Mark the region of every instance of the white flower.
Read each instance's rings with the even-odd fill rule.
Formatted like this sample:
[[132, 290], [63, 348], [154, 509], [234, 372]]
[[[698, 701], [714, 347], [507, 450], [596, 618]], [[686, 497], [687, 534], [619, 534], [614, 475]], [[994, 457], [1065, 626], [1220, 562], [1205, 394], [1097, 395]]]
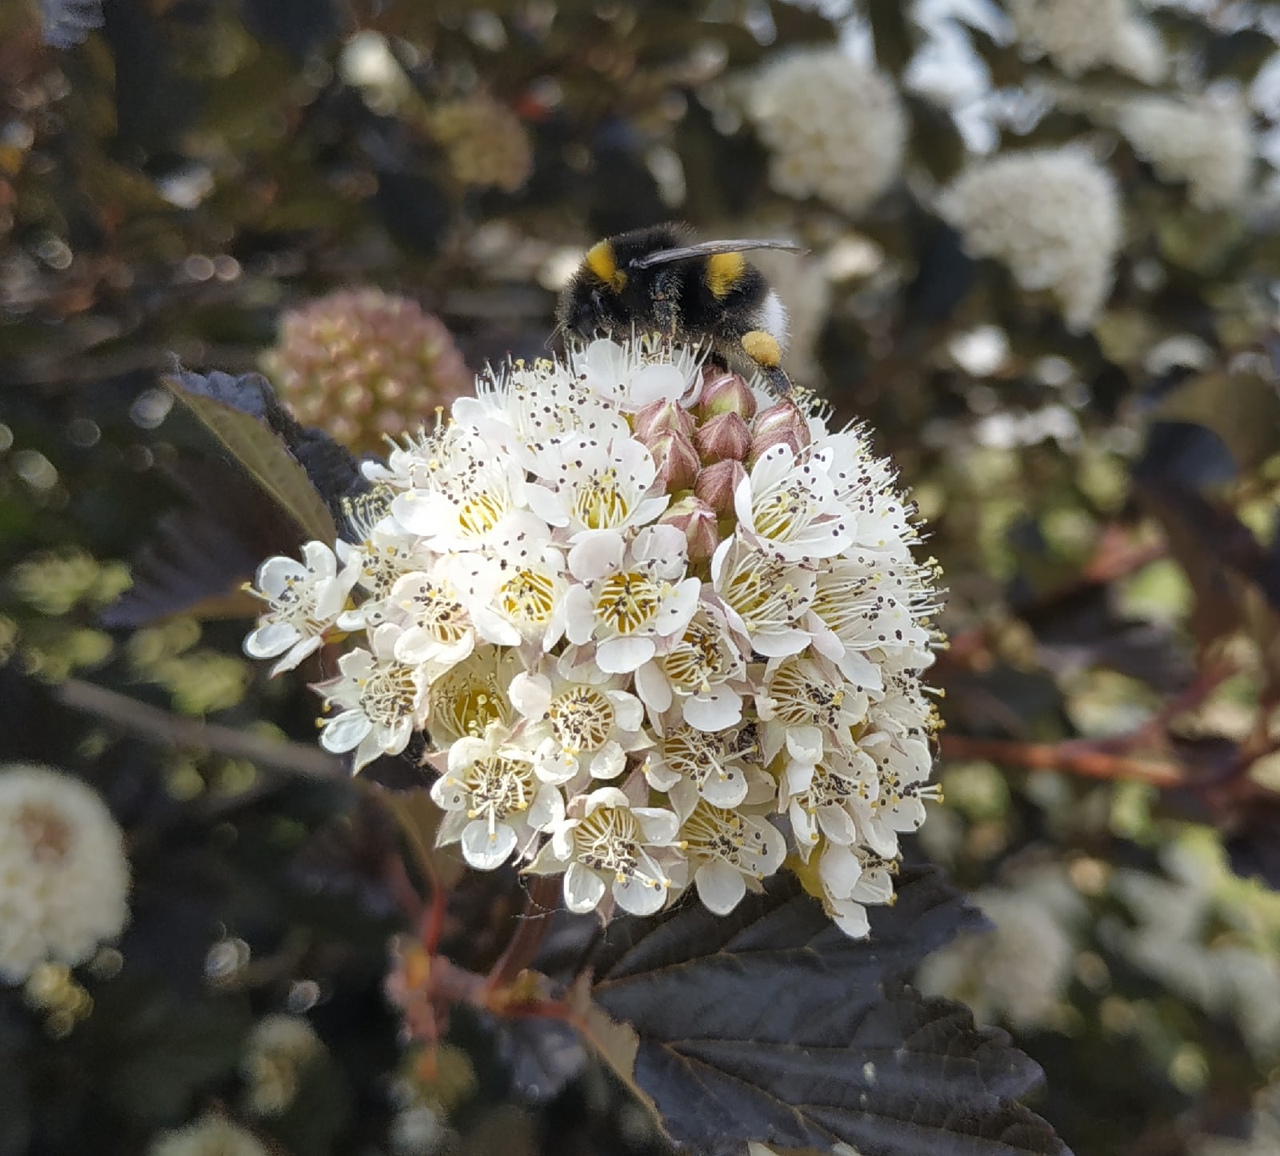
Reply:
[[128, 919], [129, 866], [125, 856], [123, 834], [99, 796], [88, 785], [70, 776], [41, 767], [11, 764], [0, 769], [0, 981], [18, 984], [46, 960], [74, 966], [90, 958], [100, 943], [118, 937]]
[[392, 516], [409, 534], [420, 536], [432, 550], [442, 553], [460, 549], [475, 549], [511, 532], [512, 522], [530, 524], [530, 517], [525, 509], [526, 487], [523, 468], [513, 457], [495, 452], [495, 446], [476, 431], [454, 424], [440, 441], [417, 484], [396, 496], [391, 503]]
[[763, 453], [735, 490], [734, 503], [741, 535], [765, 552], [788, 561], [829, 558], [843, 552], [853, 540], [853, 519], [838, 504], [835, 488], [827, 474], [824, 461], [814, 456], [798, 459], [788, 446], [779, 444]]
[[828, 844], [823, 851], [819, 864], [819, 876], [822, 883], [824, 908], [845, 934], [852, 938], [864, 938], [870, 931], [866, 905], [884, 905], [892, 902], [894, 896], [893, 877], [897, 870], [897, 861], [880, 857], [864, 849]]
[[1149, 24], [1135, 16], [1128, 0], [1009, 0], [1008, 8], [1019, 41], [1027, 55], [1033, 58], [1048, 55], [1055, 66], [1068, 76], [1074, 77], [1099, 66], [1111, 66], [1147, 83], [1157, 82], [1166, 72], [1168, 57], [1159, 36]]
[[624, 770], [627, 752], [646, 746], [650, 740], [642, 734], [643, 708], [638, 698], [622, 688], [627, 681], [624, 677], [607, 675], [589, 662], [576, 663], [573, 651], [559, 658], [551, 675], [522, 672], [513, 679], [508, 692], [513, 705], [531, 725], [529, 730], [540, 738], [535, 751], [535, 761], [544, 777], [566, 782], [585, 771], [593, 778], [614, 779]]
[[564, 898], [568, 909], [579, 914], [595, 910], [609, 893], [622, 909], [637, 915], [652, 915], [664, 905], [672, 881], [650, 849], [668, 847], [676, 841], [680, 821], [675, 813], [666, 809], [633, 806], [625, 793], [614, 787], [601, 787], [584, 796], [576, 806], [577, 814], [556, 824], [550, 841], [529, 870], [535, 871], [564, 870]]
[[782, 834], [764, 818], [713, 806], [700, 798], [681, 825], [679, 837], [693, 869], [693, 881], [703, 905], [717, 914], [726, 914], [737, 906], [749, 886], [777, 872], [785, 857], [786, 845]]
[[931, 608], [932, 591], [925, 582], [926, 575], [909, 565], [892, 568], [877, 565], [873, 556], [825, 560], [818, 568], [809, 624], [817, 651], [838, 665], [843, 676], [861, 689], [874, 693], [883, 687], [882, 668], [866, 656], [868, 651], [901, 652], [920, 667], [930, 664], [931, 633], [919, 622], [923, 612]]
[[485, 550], [453, 555], [446, 561], [446, 572], [452, 575], [480, 639], [507, 647], [528, 644], [545, 653], [559, 642], [564, 632], [563, 601], [568, 585], [567, 563], [563, 549], [551, 543], [551, 532], [544, 524], [536, 528], [516, 526], [510, 536], [501, 538]]
[[719, 731], [741, 722], [744, 682], [746, 667], [741, 647], [731, 636], [723, 612], [709, 602], [700, 601], [682, 636], [670, 644], [636, 672], [636, 690], [654, 716], [664, 714], [677, 700], [682, 718], [691, 725], [705, 731]]
[[800, 626], [815, 596], [814, 572], [753, 548], [736, 535], [722, 542], [712, 558], [711, 573], [714, 589], [725, 611], [728, 624], [748, 642], [752, 650], [768, 658], [800, 653], [811, 641], [809, 633]]
[[690, 402], [701, 385], [699, 370], [701, 359], [693, 350], [681, 349], [672, 354], [653, 335], [639, 335], [635, 341], [622, 345], [607, 339], [598, 339], [570, 352], [569, 363], [583, 385], [596, 394], [607, 399], [624, 412], [633, 412], [656, 401]]
[[[394, 523], [384, 516], [369, 526], [356, 525], [362, 540], [356, 545], [340, 540], [336, 547], [338, 557], [345, 567], [352, 567], [356, 573], [355, 587], [365, 595], [359, 604], [342, 611], [337, 620], [338, 629], [349, 631], [373, 629], [387, 620], [385, 601], [396, 581], [406, 573], [426, 568], [431, 562], [430, 554], [419, 548], [417, 540], [407, 539]], [[384, 512], [389, 502], [375, 500], [373, 504]]]
[[373, 650], [355, 649], [339, 658], [339, 677], [319, 685], [327, 701], [343, 709], [323, 721], [320, 742], [325, 749], [338, 754], [354, 751], [353, 769], [357, 771], [381, 755], [396, 755], [404, 750], [417, 724], [426, 688], [425, 668], [396, 660], [394, 650], [401, 633], [399, 627], [390, 624], [376, 628], [370, 639]]
[[556, 785], [540, 780], [531, 751], [511, 741], [511, 733], [498, 724], [491, 725], [483, 738], [461, 737], [449, 747], [448, 770], [431, 787], [431, 798], [448, 813], [440, 829], [438, 840], [441, 846], [460, 841], [465, 860], [476, 869], [491, 870], [503, 864], [528, 841], [530, 831], [541, 831], [564, 819], [563, 799]]
[[148, 1148], [148, 1156], [269, 1156], [267, 1148], [252, 1135], [223, 1117], [209, 1114], [197, 1122], [177, 1130], [165, 1133]]
[[387, 601], [401, 617], [402, 627], [394, 643], [394, 654], [399, 661], [414, 666], [431, 663], [434, 672], [446, 669], [469, 656], [476, 644], [476, 632], [457, 592], [450, 581], [446, 567], [442, 563], [427, 571], [413, 571], [400, 577], [390, 591]]
[[493, 722], [508, 726], [514, 723], [514, 711], [507, 694], [511, 682], [521, 669], [519, 655], [510, 649], [493, 646], [481, 646], [465, 660], [451, 668], [431, 684], [427, 705], [426, 725], [436, 748], [442, 749], [463, 736], [481, 737]]
[[865, 429], [855, 427], [832, 433], [825, 430], [815, 431], [812, 453], [823, 461], [840, 506], [850, 511], [854, 519], [852, 547], [845, 552], [845, 557], [863, 561], [870, 554], [883, 574], [894, 573], [885, 563], [911, 562], [911, 547], [919, 542], [918, 535], [910, 520], [910, 511], [897, 487], [896, 475], [888, 461], [873, 456]]
[[[860, 750], [877, 762], [879, 787], [873, 806], [872, 821], [893, 832], [913, 832], [923, 824], [925, 818], [924, 799], [941, 799], [940, 786], [928, 783], [932, 759], [928, 744], [921, 739], [900, 737], [881, 732], [873, 732], [858, 739]], [[877, 840], [869, 840], [874, 850]]]
[[589, 562], [621, 551], [627, 529], [646, 525], [660, 515], [669, 503], [669, 496], [650, 496], [658, 472], [649, 449], [628, 436], [606, 443], [576, 434], [554, 440], [538, 454], [535, 471], [540, 483], [528, 487], [529, 504], [550, 526], [564, 529], [573, 548], [569, 555], [569, 567], [579, 576]]
[[900, 171], [907, 137], [907, 119], [895, 85], [884, 73], [869, 69], [838, 48], [798, 51], [773, 61], [755, 77], [748, 96], [747, 111], [765, 145], [771, 150], [770, 182], [780, 193], [799, 198], [816, 195], [846, 213], [860, 214], [895, 181]]
[[1084, 151], [1071, 147], [1004, 154], [976, 164], [954, 181], [940, 200], [939, 211], [963, 236], [966, 249], [975, 257], [994, 257], [1008, 266], [1020, 286], [1027, 291], [1049, 290], [1061, 304], [1066, 322], [1074, 330], [1087, 329], [1105, 303], [1112, 284], [1112, 268], [1122, 240], [1120, 201], [1113, 176]]
[[[794, 743], [801, 734], [821, 751], [827, 738], [837, 747], [847, 750], [852, 748], [851, 729], [865, 721], [868, 705], [867, 695], [854, 686], [845, 683], [841, 675], [821, 660], [792, 656], [769, 661], [756, 694], [757, 713], [762, 723], [762, 747], [765, 764], [770, 763], [789, 739]], [[819, 732], [815, 737], [806, 735], [809, 730]]]
[[[821, 762], [813, 763], [797, 758], [792, 760], [783, 776], [780, 795], [791, 821], [799, 853], [806, 860], [823, 839], [828, 843], [849, 846], [857, 842], [863, 829], [855, 818], [853, 807], [855, 803], [866, 805], [875, 799], [878, 788], [873, 761], [859, 751], [851, 753], [832, 751]], [[889, 854], [897, 854], [896, 840]]]
[[1126, 101], [1119, 110], [1118, 127], [1140, 156], [1152, 163], [1162, 180], [1187, 182], [1192, 203], [1203, 209], [1229, 208], [1240, 205], [1248, 191], [1256, 150], [1249, 110], [1240, 99], [1213, 95], [1181, 100], [1158, 96], [1139, 96]]
[[772, 780], [761, 770], [755, 725], [751, 724], [712, 733], [682, 723], [663, 737], [644, 765], [645, 777], [652, 788], [679, 796], [682, 783], [692, 787], [694, 793], [718, 807], [733, 808], [748, 801], [759, 802], [774, 794]]
[[600, 539], [575, 559], [571, 553], [570, 565], [581, 584], [570, 587], [565, 597], [566, 635], [576, 645], [595, 642], [595, 662], [607, 673], [631, 673], [655, 656], [659, 642], [682, 633], [696, 609], [701, 583], [696, 577], [685, 577], [685, 539], [682, 531], [670, 526], [646, 527], [624, 551], [615, 552]]
[[604, 443], [629, 434], [629, 427], [623, 415], [564, 366], [546, 360], [530, 365], [518, 363], [476, 379], [477, 397], [457, 399], [452, 410], [456, 424], [473, 426], [492, 443], [526, 465], [532, 464], [537, 450], [553, 440], [569, 434], [578, 434]]
[[280, 658], [272, 667], [272, 675], [293, 669], [323, 645], [325, 633], [334, 625], [358, 576], [358, 568], [349, 562], [339, 573], [337, 558], [331, 546], [313, 540], [302, 547], [303, 563], [280, 555], [267, 559], [258, 569], [254, 594], [268, 604], [269, 610], [260, 617], [258, 625], [244, 640], [244, 650], [251, 658]]
[[[986, 887], [970, 897], [995, 926], [992, 931], [966, 935], [927, 958], [918, 973], [917, 982], [930, 995], [948, 995], [970, 1003], [979, 1022], [1005, 1021], [1016, 1027], [1035, 1028], [1049, 1023], [1070, 982], [1076, 950], [1070, 930], [1073, 904], [1079, 906], [1079, 896], [1064, 878], [1031, 878], [1012, 886]], [[1069, 893], [1066, 906], [1051, 893], [1053, 888]]]

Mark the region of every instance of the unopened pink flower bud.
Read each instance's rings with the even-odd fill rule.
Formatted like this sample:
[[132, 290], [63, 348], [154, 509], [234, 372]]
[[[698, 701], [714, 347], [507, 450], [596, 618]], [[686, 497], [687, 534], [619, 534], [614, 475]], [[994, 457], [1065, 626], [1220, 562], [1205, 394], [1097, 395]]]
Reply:
[[681, 433], [665, 432], [651, 439], [647, 444], [657, 466], [657, 485], [668, 494], [691, 489], [695, 484], [701, 465], [698, 453], [690, 439]]
[[720, 541], [716, 512], [707, 504], [695, 496], [687, 495], [668, 508], [659, 520], [659, 524], [668, 524], [681, 529], [686, 535], [688, 561], [693, 564], [709, 561]]
[[694, 441], [704, 463], [710, 465], [723, 460], [744, 460], [752, 445], [752, 434], [745, 421], [735, 413], [722, 413], [714, 416], [698, 427]]
[[695, 425], [693, 415], [677, 403], [669, 401], [661, 400], [648, 404], [635, 413], [633, 420], [633, 436], [645, 444], [665, 433], [677, 433], [687, 437], [693, 437]]
[[741, 461], [726, 459], [702, 470], [698, 477], [694, 488], [695, 496], [700, 499], [714, 511], [718, 517], [730, 517], [734, 511], [734, 491], [741, 480], [747, 475]]
[[796, 455], [811, 442], [808, 420], [792, 401], [783, 401], [759, 413], [752, 427], [753, 438], [747, 461], [752, 465], [762, 454], [775, 445], [786, 444]]
[[757, 402], [749, 386], [739, 374], [721, 370], [717, 367], [709, 367], [704, 370], [704, 383], [698, 406], [699, 415], [704, 421], [719, 414], [734, 414], [749, 422], [756, 414]]

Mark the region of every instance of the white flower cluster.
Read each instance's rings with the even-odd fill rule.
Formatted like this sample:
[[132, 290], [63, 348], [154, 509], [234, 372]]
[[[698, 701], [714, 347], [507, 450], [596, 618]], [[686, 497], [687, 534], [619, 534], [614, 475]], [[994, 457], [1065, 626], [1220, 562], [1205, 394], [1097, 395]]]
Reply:
[[35, 766], [11, 765], [0, 768], [0, 982], [21, 983], [41, 964], [50, 960], [73, 966], [89, 959], [101, 942], [118, 936], [128, 920], [129, 866], [125, 856], [122, 832], [98, 795], [86, 784], [65, 774]]
[[1249, 111], [1240, 99], [1212, 96], [1184, 100], [1161, 96], [1140, 96], [1126, 101], [1118, 113], [1118, 127], [1141, 158], [1150, 162], [1164, 181], [1187, 181], [1191, 202], [1203, 209], [1228, 208], [1239, 205], [1248, 192], [1256, 149]]
[[258, 1022], [246, 1040], [240, 1067], [247, 1086], [246, 1105], [250, 1113], [257, 1116], [278, 1116], [285, 1112], [295, 1099], [306, 1068], [325, 1053], [323, 1044], [308, 1021], [303, 1017], [285, 1014], [272, 1014]]
[[148, 1156], [269, 1156], [267, 1148], [251, 1134], [223, 1117], [211, 1113], [197, 1122], [164, 1134], [148, 1148]]
[[1111, 67], [1147, 83], [1155, 83], [1165, 74], [1169, 59], [1160, 37], [1150, 24], [1134, 15], [1127, 0], [1009, 0], [1007, 7], [1013, 22], [1017, 39], [1024, 52], [1033, 59], [1047, 55], [1054, 65], [1067, 76], [1076, 77], [1093, 68]]
[[1131, 869], [1117, 870], [1112, 879], [1112, 893], [1130, 910], [1133, 925], [1108, 927], [1107, 940], [1139, 969], [1212, 1014], [1232, 1018], [1257, 1059], [1271, 1061], [1280, 1051], [1280, 967], [1266, 935], [1257, 931], [1264, 919], [1275, 920], [1277, 909], [1274, 895], [1256, 882], [1235, 878], [1213, 833], [1192, 828], [1160, 853], [1168, 879]]
[[745, 109], [772, 155], [769, 172], [771, 185], [783, 195], [799, 198], [815, 195], [843, 212], [858, 215], [894, 182], [901, 170], [907, 135], [907, 120], [896, 86], [887, 76], [863, 65], [836, 47], [794, 52], [771, 63], [753, 79]]
[[976, 257], [992, 257], [1006, 264], [1021, 287], [1029, 291], [1049, 290], [1060, 304], [1067, 324], [1076, 331], [1088, 328], [1104, 304], [1111, 288], [1113, 265], [1122, 240], [1121, 204], [1113, 176], [1083, 150], [1069, 146], [1055, 149], [1037, 149], [1000, 155], [970, 167], [944, 193], [938, 206], [943, 217], [962, 233], [966, 250]]
[[1004, 1022], [1019, 1029], [1051, 1025], [1072, 977], [1075, 954], [1074, 925], [1085, 915], [1079, 895], [1059, 872], [1046, 869], [1007, 887], [986, 887], [972, 894], [971, 899], [994, 924], [992, 932], [966, 935], [924, 960], [914, 982], [927, 994], [945, 995], [968, 1002], [980, 1023]]
[[519, 364], [479, 382], [478, 396], [455, 401], [451, 416], [364, 469], [374, 487], [348, 543], [307, 545], [304, 564], [272, 557], [259, 569], [259, 593], [269, 606], [245, 648], [287, 669], [339, 631], [358, 643], [338, 659], [339, 676], [319, 687], [333, 710], [322, 722], [321, 745], [353, 756], [357, 770], [381, 754], [399, 754], [421, 730], [447, 765], [431, 792], [445, 812], [441, 843], [458, 842], [469, 865], [488, 870], [513, 860], [538, 873], [563, 873], [568, 908], [652, 914], [689, 885], [712, 911], [726, 913], [793, 851], [807, 884], [850, 935], [866, 933], [865, 904], [890, 901], [899, 834], [923, 822], [935, 713], [918, 679], [932, 659], [935, 570], [912, 560], [916, 533], [888, 463], [873, 457], [861, 430], [829, 431], [821, 415], [699, 362], [696, 354], [652, 338], [621, 344], [602, 339], [571, 351], [565, 363]]

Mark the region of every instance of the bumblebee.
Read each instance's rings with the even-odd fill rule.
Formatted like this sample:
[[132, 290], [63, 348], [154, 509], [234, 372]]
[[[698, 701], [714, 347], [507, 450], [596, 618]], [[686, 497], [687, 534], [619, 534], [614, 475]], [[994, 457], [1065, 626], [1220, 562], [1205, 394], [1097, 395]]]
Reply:
[[758, 371], [774, 394], [789, 394], [792, 384], [780, 364], [786, 336], [786, 310], [759, 270], [746, 261], [743, 252], [756, 249], [800, 250], [789, 243], [765, 240], [737, 240], [691, 243], [688, 225], [666, 224], [617, 235], [594, 244], [561, 296], [556, 314], [560, 331], [582, 339], [653, 331], [688, 342], [710, 344], [715, 355], [729, 367], [749, 375]]

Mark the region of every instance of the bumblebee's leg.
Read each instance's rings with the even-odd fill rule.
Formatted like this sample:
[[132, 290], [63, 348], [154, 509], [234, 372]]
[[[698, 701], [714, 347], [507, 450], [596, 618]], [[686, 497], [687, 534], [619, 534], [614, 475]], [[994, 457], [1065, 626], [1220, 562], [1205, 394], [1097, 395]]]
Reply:
[[762, 330], [750, 330], [739, 337], [739, 343], [746, 356], [759, 370], [766, 383], [774, 394], [780, 397], [787, 396], [793, 388], [789, 378], [781, 368], [781, 348], [777, 338]]

